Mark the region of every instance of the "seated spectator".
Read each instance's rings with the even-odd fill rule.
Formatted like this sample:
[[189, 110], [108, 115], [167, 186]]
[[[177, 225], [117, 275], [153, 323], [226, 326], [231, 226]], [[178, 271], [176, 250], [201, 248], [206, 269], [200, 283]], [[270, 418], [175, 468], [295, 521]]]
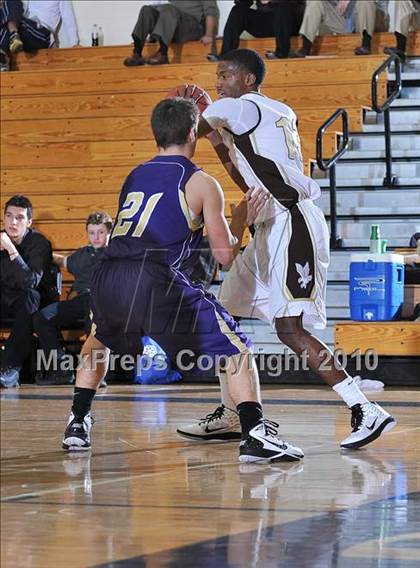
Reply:
[[[275, 37], [275, 51], [267, 52], [266, 56], [270, 59], [287, 58], [290, 50], [290, 37], [298, 34], [299, 29], [302, 22], [305, 4], [305, 0], [297, 0], [292, 2], [288, 0], [256, 0], [256, 9], [252, 9], [253, 0], [236, 0], [230, 12], [224, 29], [221, 55], [238, 48], [241, 33], [245, 31], [256, 37]], [[216, 54], [209, 54], [207, 59], [214, 61], [219, 58]]]
[[34, 329], [44, 352], [44, 361], [52, 360], [54, 368], [46, 370], [45, 375], [40, 368], [36, 376], [36, 382], [41, 385], [68, 384], [74, 381], [73, 371], [62, 369], [60, 364], [65, 356], [65, 350], [60, 346], [59, 333], [60, 329], [78, 324], [80, 320], [84, 321], [86, 333], [90, 334], [90, 284], [93, 273], [97, 266], [104, 250], [108, 243], [112, 226], [112, 218], [106, 213], [97, 211], [89, 215], [86, 222], [87, 236], [90, 244], [80, 248], [68, 256], [59, 255], [54, 253], [54, 262], [74, 275], [75, 279], [69, 295], [69, 299], [51, 304], [36, 313], [33, 318]]
[[21, 0], [14, 1], [10, 0], [0, 0], [0, 71], [9, 71], [9, 54], [21, 52], [23, 48], [23, 43], [19, 35], [18, 28], [22, 20], [23, 8]]
[[335, 34], [344, 34], [354, 32], [355, 28], [354, 22], [355, 0], [310, 0], [306, 5], [303, 21], [299, 32], [303, 40], [303, 47], [298, 51], [290, 53], [290, 57], [304, 57], [311, 54], [312, 46], [316, 36], [319, 32], [322, 24], [323, 29]]
[[[133, 54], [124, 60], [124, 66], [138, 66], [147, 63], [153, 65], [165, 64], [169, 63], [168, 56], [168, 47], [172, 42], [181, 43], [190, 41], [199, 40], [205, 45], [214, 45], [217, 32], [219, 13], [216, 0], [188, 0], [188, 2], [181, 0], [171, 0], [166, 4], [155, 6], [146, 5], [142, 7], [132, 34], [134, 42]], [[142, 52], [148, 33], [159, 41], [159, 48], [155, 55], [147, 59], [143, 58]]]
[[0, 385], [6, 388], [18, 386], [21, 369], [26, 359], [30, 355], [32, 343], [32, 316], [39, 308], [47, 305], [57, 298], [55, 283], [51, 272], [52, 258], [51, 244], [43, 235], [31, 229], [32, 221], [32, 204], [27, 197], [20, 195], [15, 195], [6, 202], [4, 213], [4, 230], [0, 235], [0, 264], [1, 318], [14, 318], [13, 326], [9, 337], [5, 343], [0, 366]]
[[394, 31], [396, 39], [396, 47], [385, 47], [384, 52], [390, 55], [395, 54], [399, 56], [404, 62], [406, 54], [406, 45], [408, 33], [410, 29], [420, 30], [420, 0], [400, 0], [394, 1], [395, 9], [395, 26]]
[[0, 39], [0, 46], [3, 70], [6, 70], [8, 63], [8, 54], [22, 51], [31, 52], [50, 47], [54, 45], [58, 28], [61, 21], [67, 39], [70, 46], [76, 46], [79, 42], [77, 27], [73, 10], [71, 0], [28, 0], [25, 5], [25, 10], [21, 0], [0, 0], [0, 20], [1, 24]]
[[371, 54], [371, 40], [374, 32], [383, 32], [387, 31], [389, 27], [388, 2], [387, 0], [366, 0], [357, 2], [355, 11], [356, 17], [356, 30], [362, 34], [362, 45], [355, 49], [355, 55], [367, 55]]

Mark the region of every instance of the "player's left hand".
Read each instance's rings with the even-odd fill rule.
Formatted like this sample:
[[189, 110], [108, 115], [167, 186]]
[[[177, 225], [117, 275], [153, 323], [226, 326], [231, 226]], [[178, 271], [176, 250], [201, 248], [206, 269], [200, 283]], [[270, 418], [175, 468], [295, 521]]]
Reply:
[[271, 197], [270, 193], [267, 189], [260, 187], [259, 188], [251, 187], [245, 195], [245, 199], [247, 200], [247, 226], [252, 225], [255, 221], [259, 213], [263, 208]]

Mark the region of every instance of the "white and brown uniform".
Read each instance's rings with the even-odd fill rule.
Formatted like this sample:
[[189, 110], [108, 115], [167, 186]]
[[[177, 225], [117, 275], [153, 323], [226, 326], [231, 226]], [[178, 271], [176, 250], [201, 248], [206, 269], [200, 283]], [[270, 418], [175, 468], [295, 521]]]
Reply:
[[276, 318], [303, 315], [304, 324], [324, 327], [326, 323], [325, 302], [327, 271], [329, 260], [329, 237], [327, 225], [322, 211], [312, 202], [320, 196], [320, 188], [312, 179], [304, 175], [299, 136], [296, 127], [296, 115], [288, 106], [258, 93], [250, 93], [236, 99], [224, 97], [210, 105], [203, 113], [203, 118], [214, 128], [219, 130], [229, 151], [230, 158], [249, 187], [264, 187], [271, 192], [273, 197], [259, 214], [255, 224], [256, 229], [254, 237], [242, 254], [237, 256], [222, 285], [220, 301], [234, 315], [261, 319], [273, 324]]

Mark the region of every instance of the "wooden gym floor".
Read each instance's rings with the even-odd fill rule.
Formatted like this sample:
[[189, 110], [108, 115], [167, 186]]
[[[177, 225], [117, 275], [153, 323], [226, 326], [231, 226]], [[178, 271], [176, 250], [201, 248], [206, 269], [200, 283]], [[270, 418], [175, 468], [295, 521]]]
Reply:
[[349, 413], [330, 390], [320, 388], [264, 389], [265, 415], [280, 422], [282, 435], [304, 449], [307, 457], [299, 464], [250, 465], [237, 463], [237, 443], [211, 444], [184, 441], [175, 434], [176, 426], [212, 411], [219, 399], [216, 386], [157, 387], [112, 386], [94, 403], [95, 419], [92, 455], [72, 456], [61, 451], [61, 438], [73, 390], [66, 387], [37, 388], [29, 386], [2, 392], [2, 568], [149, 567], [204, 567], [365, 568], [409, 568], [420, 565], [420, 418], [420, 391], [389, 389], [374, 397], [397, 417], [398, 426], [364, 450], [340, 453], [337, 443], [349, 430]]

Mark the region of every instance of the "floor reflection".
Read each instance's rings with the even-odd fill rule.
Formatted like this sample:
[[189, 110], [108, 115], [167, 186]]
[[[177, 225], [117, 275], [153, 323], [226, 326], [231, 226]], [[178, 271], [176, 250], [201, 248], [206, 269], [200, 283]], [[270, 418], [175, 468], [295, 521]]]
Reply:
[[261, 512], [257, 529], [250, 532], [224, 537], [161, 553], [102, 564], [100, 568], [160, 567], [175, 568], [184, 567], [225, 568], [243, 568], [247, 567], [276, 568], [280, 567], [289, 568], [352, 568], [356, 565], [366, 568], [413, 568], [418, 565], [419, 535], [414, 532], [419, 528], [420, 510], [420, 493], [413, 493], [384, 500], [376, 501], [354, 508], [328, 513], [268, 527], [266, 513]]

